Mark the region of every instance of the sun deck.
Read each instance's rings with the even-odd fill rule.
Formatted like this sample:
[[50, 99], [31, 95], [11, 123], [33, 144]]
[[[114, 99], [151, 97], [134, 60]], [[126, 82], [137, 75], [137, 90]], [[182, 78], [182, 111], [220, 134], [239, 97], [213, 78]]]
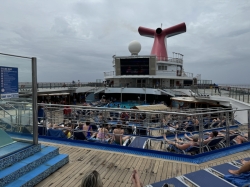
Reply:
[[82, 178], [89, 170], [97, 170], [101, 175], [103, 181], [104, 187], [121, 186], [119, 187], [132, 186], [131, 179], [130, 179], [133, 169], [138, 169], [143, 185], [149, 184], [188, 173], [209, 167], [218, 165], [235, 160], [245, 158], [250, 156], [250, 150], [241, 152], [200, 164], [195, 164], [177, 161], [162, 159], [139, 156], [128, 154], [92, 149], [77, 147], [45, 142], [39, 142], [45, 145], [50, 145], [59, 147], [60, 153], [69, 155], [69, 163], [35, 186], [37, 187], [48, 186], [52, 187], [59, 186], [79, 186]]

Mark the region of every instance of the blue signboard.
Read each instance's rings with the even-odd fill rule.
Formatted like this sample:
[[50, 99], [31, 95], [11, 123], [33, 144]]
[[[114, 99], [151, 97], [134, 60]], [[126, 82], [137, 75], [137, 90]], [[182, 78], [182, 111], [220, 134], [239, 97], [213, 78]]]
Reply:
[[0, 81], [1, 79], [0, 86], [0, 93], [1, 99], [18, 98], [18, 68], [12, 67], [6, 67], [0, 66]]

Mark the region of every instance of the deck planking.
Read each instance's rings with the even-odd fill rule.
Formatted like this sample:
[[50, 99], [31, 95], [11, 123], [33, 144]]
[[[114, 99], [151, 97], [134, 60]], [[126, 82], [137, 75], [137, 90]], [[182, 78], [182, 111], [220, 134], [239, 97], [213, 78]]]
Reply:
[[83, 176], [94, 169], [99, 172], [103, 181], [104, 187], [114, 187], [118, 186], [123, 187], [132, 187], [131, 176], [133, 170], [137, 169], [141, 178], [141, 180], [144, 185], [149, 184], [170, 178], [182, 175], [208, 167], [217, 165], [239, 159], [250, 157], [250, 150], [230, 155], [210, 161], [200, 164], [195, 164], [184, 162], [142, 156], [106, 151], [86, 148], [69, 146], [60, 144], [41, 142], [44, 145], [59, 147], [60, 154], [69, 154], [69, 163], [52, 174], [35, 186], [37, 187], [80, 186]]

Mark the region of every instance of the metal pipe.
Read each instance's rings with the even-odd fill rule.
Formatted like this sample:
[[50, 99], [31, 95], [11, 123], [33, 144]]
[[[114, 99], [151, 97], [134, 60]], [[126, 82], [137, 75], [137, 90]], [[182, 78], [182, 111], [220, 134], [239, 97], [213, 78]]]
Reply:
[[199, 144], [200, 148], [199, 147], [200, 151], [199, 149], [200, 153], [203, 153], [204, 152], [203, 143], [204, 139], [203, 141], [203, 118], [201, 114], [200, 118], [199, 127], [199, 138], [202, 140], [198, 142], [200, 142], [200, 146]]
[[235, 88], [235, 98], [236, 100], [238, 96], [237, 93], [238, 95], [238, 90], [239, 89]]
[[248, 104], [249, 102], [249, 88], [248, 90]]
[[38, 144], [38, 128], [37, 107], [37, 59], [34, 57], [32, 57], [32, 88], [32, 104], [33, 120], [33, 144]]
[[250, 110], [248, 110], [248, 141], [250, 141]]
[[226, 147], [229, 147], [230, 146], [229, 135], [229, 127], [230, 129], [229, 124], [229, 114], [227, 111], [226, 116]]
[[122, 87], [121, 90], [121, 98], [120, 102], [122, 103]]

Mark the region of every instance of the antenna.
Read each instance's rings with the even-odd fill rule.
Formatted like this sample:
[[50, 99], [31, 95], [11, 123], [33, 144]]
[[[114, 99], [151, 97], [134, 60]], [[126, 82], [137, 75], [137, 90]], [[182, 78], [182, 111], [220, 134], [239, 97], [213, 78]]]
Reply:
[[161, 29], [162, 27], [162, 22], [161, 24]]

